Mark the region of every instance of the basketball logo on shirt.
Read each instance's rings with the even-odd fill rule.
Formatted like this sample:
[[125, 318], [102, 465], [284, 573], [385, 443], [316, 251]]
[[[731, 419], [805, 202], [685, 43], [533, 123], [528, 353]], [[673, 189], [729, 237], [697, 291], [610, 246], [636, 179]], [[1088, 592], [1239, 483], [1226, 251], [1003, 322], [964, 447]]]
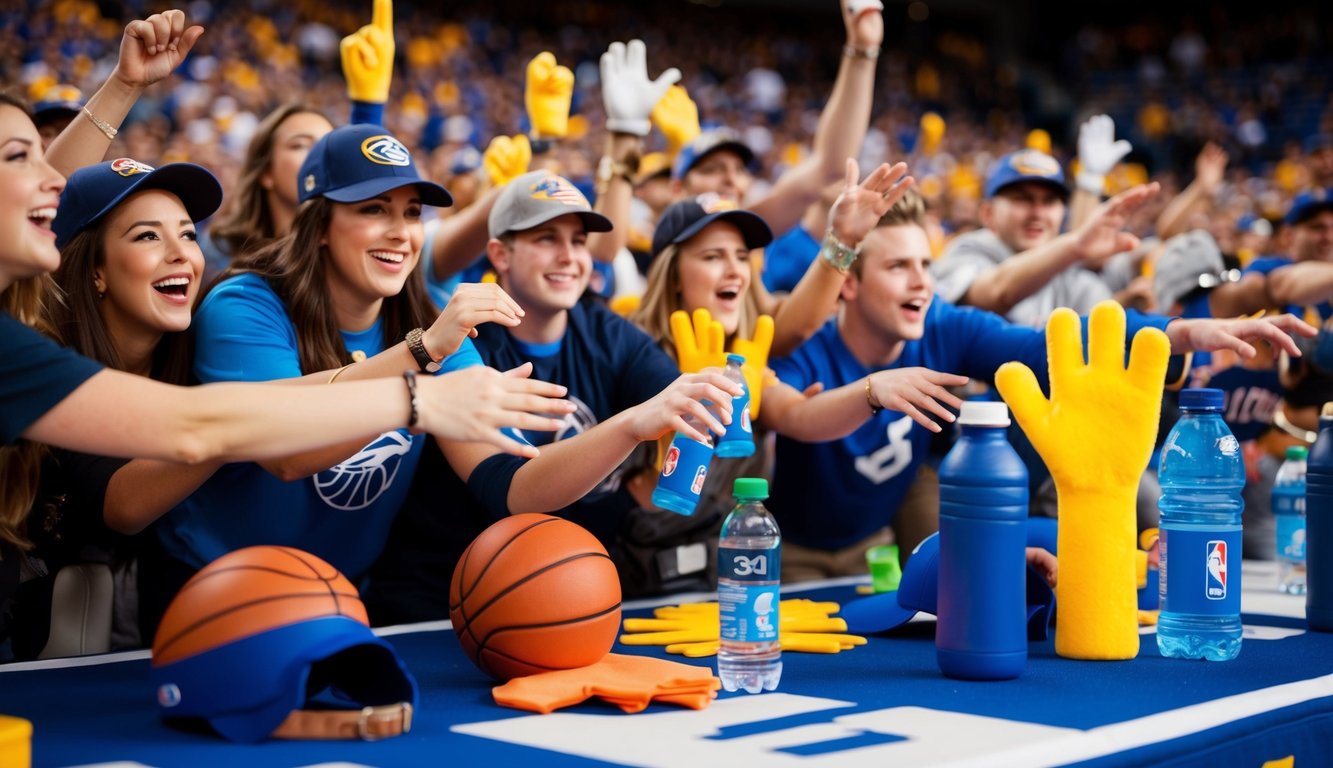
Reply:
[[[575, 406], [575, 411], [560, 418], [561, 424], [549, 441], [556, 442], [584, 433], [597, 425], [599, 421], [590, 407], [575, 396], [567, 395], [566, 399]], [[585, 496], [587, 498], [614, 491], [620, 487], [622, 469], [619, 467]], [[545, 438], [547, 433], [537, 433], [533, 435], [526, 435], [534, 446], [548, 442]]]
[[857, 457], [854, 462], [855, 469], [874, 484], [881, 484], [895, 477], [910, 465], [913, 457], [913, 446], [909, 437], [913, 422], [910, 416], [904, 416], [889, 424], [886, 430], [887, 444], [881, 448], [867, 455]]
[[396, 430], [383, 434], [345, 461], [316, 475], [313, 479], [318, 495], [327, 505], [342, 511], [355, 511], [371, 506], [392, 486], [403, 459], [412, 449], [412, 438], [406, 431]]

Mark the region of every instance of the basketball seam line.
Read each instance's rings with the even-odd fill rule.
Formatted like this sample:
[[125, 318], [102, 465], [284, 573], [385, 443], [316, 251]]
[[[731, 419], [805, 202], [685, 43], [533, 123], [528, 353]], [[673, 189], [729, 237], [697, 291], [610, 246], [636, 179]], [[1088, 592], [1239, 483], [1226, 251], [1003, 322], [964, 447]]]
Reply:
[[491, 638], [500, 633], [524, 630], [539, 629], [562, 626], [593, 620], [607, 615], [621, 608], [621, 603], [617, 602], [616, 604], [596, 612], [558, 621], [535, 624], [517, 625], [509, 625], [491, 630], [478, 648], [478, 652], [486, 649]]
[[467, 548], [462, 561], [456, 569], [459, 582], [459, 601], [457, 606], [450, 605], [450, 613], [457, 607], [462, 620], [462, 626], [456, 629], [460, 633], [466, 631], [476, 640], [475, 634], [470, 631], [471, 617], [467, 615], [466, 606], [467, 599], [472, 593], [483, 578], [496, 558], [506, 550], [512, 543], [525, 534], [538, 526], [553, 523], [561, 518], [548, 517], [533, 522], [516, 532], [495, 551], [468, 588], [464, 595], [463, 584], [467, 563], [471, 560], [472, 544]]
[[[245, 603], [229, 606], [226, 611], [214, 614], [199, 620], [181, 630], [162, 644], [160, 650], [155, 648], [153, 653], [154, 657], [164, 655], [171, 646], [187, 635], [200, 627], [223, 618], [229, 614], [239, 610], [274, 601], [292, 598], [323, 598], [327, 596], [319, 593], [288, 593], [261, 598]], [[335, 616], [351, 618], [340, 612]], [[333, 616], [320, 616], [315, 618], [329, 618]], [[270, 627], [275, 630], [281, 627]]]
[[[610, 561], [609, 555], [598, 552], [584, 552], [556, 561], [528, 574], [521, 579], [517, 580], [498, 593], [493, 596], [477, 610], [473, 616], [469, 617], [464, 613], [467, 631], [476, 641], [476, 635], [471, 629], [472, 622], [479, 617], [493, 604], [514, 590], [541, 575], [564, 564], [588, 557], [598, 557]], [[461, 603], [459, 612], [463, 612]]]

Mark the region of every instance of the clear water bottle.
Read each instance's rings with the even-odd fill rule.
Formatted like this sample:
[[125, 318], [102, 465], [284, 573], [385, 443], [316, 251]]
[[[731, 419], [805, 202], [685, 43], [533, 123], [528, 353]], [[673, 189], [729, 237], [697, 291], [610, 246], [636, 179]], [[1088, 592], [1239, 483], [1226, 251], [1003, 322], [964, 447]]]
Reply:
[[1306, 468], [1307, 449], [1302, 446], [1293, 446], [1286, 449], [1285, 459], [1276, 476], [1271, 497], [1271, 507], [1275, 518], [1276, 536], [1276, 559], [1278, 563], [1278, 589], [1282, 592], [1295, 595], [1304, 595], [1306, 590], [1305, 546], [1306, 536]]
[[1316, 631], [1333, 632], [1333, 403], [1325, 403], [1320, 418], [1318, 436], [1309, 454], [1307, 470], [1306, 541], [1306, 615], [1309, 628]]
[[750, 693], [775, 690], [781, 677], [782, 665], [779, 637], [780, 533], [777, 522], [761, 502], [768, 497], [767, 480], [760, 478], [738, 478], [733, 486], [737, 504], [723, 523], [719, 541], [718, 594], [720, 625], [720, 642], [717, 658], [719, 677], [726, 691], [744, 690]]
[[688, 516], [693, 514], [697, 506], [714, 452], [714, 448], [708, 428], [697, 418], [687, 413], [683, 417], [685, 421], [709, 438], [708, 442], [700, 442], [680, 432], [676, 433], [665, 456], [657, 485], [651, 496], [654, 506]]
[[964, 679], [985, 680], [1013, 679], [1022, 673], [1027, 659], [1026, 549], [1028, 513], [1028, 473], [1021, 458], [1007, 440], [1008, 410], [1003, 402], [964, 401], [958, 421], [963, 434], [939, 465], [940, 490], [938, 603], [936, 637], [937, 661], [945, 676]]
[[755, 448], [749, 409], [750, 393], [741, 369], [745, 361], [744, 356], [728, 353], [724, 376], [742, 387], [742, 394], [732, 399], [732, 421], [716, 444], [715, 455], [725, 458], [745, 457], [753, 455]]
[[1159, 501], [1161, 545], [1160, 574], [1161, 610], [1157, 627], [1158, 648], [1163, 657], [1221, 661], [1233, 659], [1240, 652], [1242, 629], [1240, 610], [1241, 584], [1241, 552], [1244, 473], [1239, 443], [1221, 418], [1224, 399], [1221, 389], [1184, 389], [1179, 396], [1182, 415], [1162, 447], [1159, 477], [1162, 493]]

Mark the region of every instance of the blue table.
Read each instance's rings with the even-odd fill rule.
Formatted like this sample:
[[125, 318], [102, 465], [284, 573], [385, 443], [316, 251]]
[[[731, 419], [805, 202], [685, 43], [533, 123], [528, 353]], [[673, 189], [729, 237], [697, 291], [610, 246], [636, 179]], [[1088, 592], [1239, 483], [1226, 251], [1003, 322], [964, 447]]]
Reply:
[[[780, 691], [759, 696], [725, 694], [702, 712], [655, 704], [642, 714], [626, 715], [606, 704], [588, 703], [542, 717], [499, 707], [489, 698], [490, 682], [467, 661], [445, 622], [384, 630], [419, 680], [423, 695], [411, 734], [379, 743], [271, 741], [260, 745], [234, 745], [210, 734], [174, 730], [157, 720], [145, 652], [0, 667], [0, 711], [34, 721], [34, 765], [76, 765], [123, 760], [154, 766], [302, 766], [335, 761], [373, 766], [427, 765], [564, 766], [616, 765], [763, 768], [868, 765], [1034, 766], [1065, 765], [1256, 766], [1294, 754], [1296, 767], [1333, 765], [1333, 635], [1304, 632], [1303, 599], [1276, 594], [1272, 564], [1244, 563], [1246, 639], [1239, 659], [1224, 664], [1161, 659], [1148, 629], [1138, 659], [1122, 662], [1079, 662], [1056, 657], [1052, 642], [1032, 644], [1026, 672], [1014, 682], [969, 683], [942, 678], [934, 662], [933, 621], [919, 619], [858, 649], [831, 656], [787, 653]], [[789, 595], [850, 601], [856, 579], [785, 591]], [[616, 647], [619, 652], [654, 653], [655, 649]]]

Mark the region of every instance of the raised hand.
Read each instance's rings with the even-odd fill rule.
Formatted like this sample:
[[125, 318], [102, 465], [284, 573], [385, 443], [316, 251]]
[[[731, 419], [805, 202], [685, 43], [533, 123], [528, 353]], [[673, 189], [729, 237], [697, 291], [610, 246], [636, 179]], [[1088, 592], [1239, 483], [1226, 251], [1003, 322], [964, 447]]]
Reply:
[[[703, 442], [709, 437], [685, 419], [686, 413], [717, 435], [725, 432], [725, 424], [730, 424], [732, 399], [741, 394], [740, 386], [725, 377], [720, 370], [712, 369], [697, 373], [683, 374], [657, 395], [627, 411], [630, 422], [630, 434], [639, 442], [655, 440], [671, 432], [680, 432], [695, 440]], [[702, 401], [709, 401], [707, 407]]]
[[391, 83], [396, 47], [394, 37], [392, 0], [374, 0], [371, 24], [363, 26], [354, 33], [341, 40], [340, 50], [343, 73], [348, 85], [348, 95], [354, 101], [383, 104], [387, 102]]
[[1252, 342], [1264, 341], [1294, 357], [1302, 355], [1290, 334], [1310, 337], [1317, 335], [1318, 329], [1291, 314], [1249, 318], [1188, 320], [1184, 319], [1175, 320], [1167, 325], [1166, 332], [1173, 353], [1229, 350], [1236, 353], [1243, 361], [1253, 359], [1257, 353]]
[[525, 88], [525, 105], [533, 135], [539, 138], [564, 138], [568, 132], [568, 123], [574, 84], [574, 75], [568, 67], [558, 64], [554, 55], [548, 51], [543, 51], [533, 58], [527, 65]]
[[676, 84], [670, 86], [651, 111], [651, 121], [663, 134], [666, 140], [668, 156], [674, 158], [681, 148], [693, 141], [701, 132], [697, 106], [683, 86]]
[[574, 411], [575, 405], [562, 399], [567, 390], [563, 386], [527, 378], [531, 370], [530, 363], [506, 374], [484, 366], [475, 366], [437, 376], [421, 376], [417, 377], [419, 396], [419, 429], [443, 440], [486, 443], [511, 454], [532, 458], [538, 454], [536, 447], [519, 441], [502, 431], [506, 428], [537, 431], [554, 431], [561, 428], [563, 421], [550, 416], [564, 416]]
[[860, 48], [877, 48], [883, 43], [884, 31], [882, 12], [884, 7], [881, 0], [842, 0], [842, 15], [847, 34], [847, 43]]
[[1207, 142], [1196, 158], [1195, 168], [1196, 170], [1195, 181], [1210, 193], [1215, 193], [1221, 186], [1229, 157], [1225, 150], [1219, 145], [1213, 142]]
[[674, 311], [669, 319], [679, 367], [682, 373], [694, 373], [710, 367], [721, 368], [726, 365], [725, 333], [721, 323], [712, 319], [711, 314], [706, 308], [695, 309], [692, 317], [683, 310]]
[[1094, 307], [1089, 323], [1088, 359], [1085, 364], [1078, 316], [1066, 308], [1055, 310], [1046, 327], [1051, 399], [1044, 397], [1030, 368], [1018, 362], [1005, 363], [996, 373], [995, 384], [1022, 428], [1047, 465], [1056, 484], [1060, 522], [1058, 550], [1062, 556], [1057, 598], [1062, 616], [1056, 639], [1056, 651], [1066, 657], [1093, 659], [1128, 659], [1137, 655], [1139, 644], [1134, 568], [1137, 488], [1152, 451], [1158, 427], [1163, 382], [1171, 349], [1166, 334], [1154, 329], [1142, 329], [1134, 338], [1128, 366], [1124, 365], [1125, 319], [1123, 308], [1111, 300]]
[[492, 139], [483, 155], [483, 167], [493, 187], [502, 186], [517, 177], [527, 172], [532, 158], [531, 144], [527, 136], [520, 134], [513, 137], [498, 135]]
[[477, 334], [476, 326], [486, 322], [492, 322], [509, 327], [518, 326], [525, 312], [497, 283], [463, 283], [456, 288], [447, 305], [424, 335], [423, 342], [432, 355], [442, 354], [443, 358], [457, 351], [464, 338], [475, 338]]
[[183, 11], [172, 9], [141, 20], [131, 21], [125, 28], [113, 77], [130, 88], [143, 89], [169, 76], [185, 58], [203, 33], [203, 27], [197, 25], [186, 28], [186, 18]]
[[872, 399], [882, 407], [903, 413], [933, 432], [941, 432], [941, 426], [922, 411], [928, 411], [946, 422], [953, 422], [956, 418], [946, 405], [956, 410], [961, 408], [962, 401], [945, 388], [965, 385], [969, 379], [964, 376], [940, 372], [921, 367], [911, 367], [876, 372], [869, 377], [869, 392]]
[[1085, 191], [1100, 196], [1104, 188], [1105, 178], [1120, 160], [1132, 150], [1132, 145], [1126, 140], [1115, 140], [1115, 128], [1113, 119], [1104, 113], [1091, 117], [1080, 126], [1078, 145], [1080, 167], [1077, 179], [1078, 186]]
[[1101, 204], [1088, 218], [1076, 232], [1076, 247], [1085, 266], [1097, 270], [1115, 254], [1135, 249], [1139, 246], [1139, 239], [1124, 229], [1131, 215], [1139, 208], [1158, 193], [1160, 186], [1157, 182], [1139, 185], [1120, 193]]
[[648, 78], [646, 64], [646, 47], [641, 40], [633, 40], [628, 44], [613, 42], [600, 59], [602, 87], [607, 131], [644, 137], [651, 129], [650, 114], [670, 86], [680, 80], [681, 74], [675, 67], [665, 70], [655, 81]]
[[841, 243], [849, 247], [856, 247], [876, 225], [880, 219], [906, 192], [914, 183], [914, 179], [907, 175], [906, 163], [882, 164], [873, 171], [858, 186], [859, 168], [855, 159], [849, 157], [846, 162], [843, 189], [830, 210], [829, 216], [830, 228]]

